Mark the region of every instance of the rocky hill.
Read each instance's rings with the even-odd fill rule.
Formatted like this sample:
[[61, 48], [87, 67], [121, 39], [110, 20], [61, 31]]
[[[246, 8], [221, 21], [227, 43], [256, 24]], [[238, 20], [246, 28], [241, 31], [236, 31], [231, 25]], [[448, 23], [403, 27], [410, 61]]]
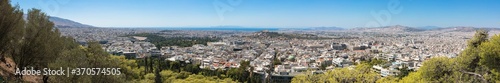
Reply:
[[53, 22], [54, 22], [54, 23], [57, 28], [93, 28], [94, 26], [84, 24], [77, 22], [67, 19], [56, 17], [52, 17], [52, 16], [48, 19]]
[[424, 29], [420, 29], [412, 27], [404, 26], [400, 25], [396, 25], [394, 26], [390, 26], [378, 27], [362, 28], [353, 28], [349, 30], [354, 31], [370, 32], [416, 32], [425, 31]]
[[[49, 16], [49, 20], [53, 22], [55, 25], [55, 27], [60, 28], [95, 28], [95, 27], [90, 25], [84, 24], [71, 20], [63, 18], [51, 16]], [[27, 16], [26, 14], [23, 16], [26, 21]]]

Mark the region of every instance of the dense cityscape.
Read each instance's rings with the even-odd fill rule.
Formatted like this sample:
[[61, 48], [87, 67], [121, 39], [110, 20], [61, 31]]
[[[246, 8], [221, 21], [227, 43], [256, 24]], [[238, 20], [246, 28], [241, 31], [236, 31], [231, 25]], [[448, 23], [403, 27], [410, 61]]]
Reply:
[[498, 20], [500, 13], [496, 8], [500, 8], [500, 1], [478, 0], [438, 0], [434, 1], [420, 0], [371, 0], [367, 1], [355, 0], [288, 0], [284, 1], [260, 0], [152, 0], [145, 1], [131, 0], [112, 0], [0, 0], [0, 83], [500, 83], [500, 26]]
[[[394, 76], [400, 74], [400, 69], [417, 70], [421, 67], [424, 61], [434, 57], [444, 57], [453, 58], [458, 56], [460, 52], [465, 49], [467, 40], [470, 39], [478, 28], [468, 27], [458, 27], [442, 28], [433, 30], [411, 31], [405, 31], [408, 29], [417, 29], [410, 27], [396, 25], [391, 26], [372, 28], [361, 28], [341, 30], [298, 30], [290, 29], [271, 31], [267, 30], [257, 31], [219, 30], [168, 30], [160, 31], [153, 29], [131, 29], [109, 28], [90, 28], [86, 29], [78, 28], [62, 28], [61, 30], [64, 35], [73, 37], [83, 44], [87, 41], [101, 41], [104, 50], [110, 53], [115, 54], [124, 55], [130, 58], [159, 57], [163, 57], [169, 61], [180, 61], [193, 64], [200, 64], [199, 68], [206, 68], [211, 70], [215, 70], [219, 69], [226, 70], [239, 67], [241, 61], [250, 61], [250, 66], [254, 68], [252, 72], [258, 73], [264, 75], [262, 79], [266, 78], [266, 76], [273, 76], [274, 80], [278, 82], [290, 82], [293, 76], [306, 73], [311, 69], [318, 73], [336, 68], [350, 67], [363, 61], [380, 60], [386, 62], [371, 67], [382, 76]], [[147, 37], [133, 36], [127, 36], [126, 35], [145, 33], [155, 34], [165, 37], [219, 37], [223, 39], [212, 42], [192, 44], [192, 46], [182, 47], [174, 45], [170, 46], [162, 46], [158, 48], [153, 43], [149, 42]], [[491, 29], [490, 34], [499, 33], [499, 30]], [[393, 32], [383, 32], [387, 30], [395, 31]]]

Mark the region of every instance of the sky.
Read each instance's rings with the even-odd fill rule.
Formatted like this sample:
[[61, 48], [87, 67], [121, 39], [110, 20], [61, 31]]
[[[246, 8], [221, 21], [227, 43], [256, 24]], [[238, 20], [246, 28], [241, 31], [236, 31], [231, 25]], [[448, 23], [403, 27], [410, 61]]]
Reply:
[[340, 27], [344, 28], [367, 27], [373, 27], [395, 25], [400, 25], [416, 27], [431, 26], [445, 27], [460, 26], [485, 27], [500, 27], [500, 0], [11, 0], [11, 4], [18, 4], [25, 11], [32, 8], [41, 9], [49, 15], [68, 19], [82, 23], [100, 27], [202, 27], [225, 26], [260, 27], [287, 28], [324, 27]]

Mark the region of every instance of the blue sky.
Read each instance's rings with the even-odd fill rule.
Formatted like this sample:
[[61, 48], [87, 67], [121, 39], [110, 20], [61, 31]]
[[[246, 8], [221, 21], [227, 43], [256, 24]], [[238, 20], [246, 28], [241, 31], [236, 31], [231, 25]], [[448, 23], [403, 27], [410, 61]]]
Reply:
[[492, 27], [500, 27], [500, 0], [12, 0], [11, 3], [20, 5], [22, 9], [38, 8], [52, 16], [55, 16], [72, 20], [82, 23], [100, 27], [198, 27], [221, 26], [267, 27], [285, 28], [308, 27], [324, 27], [334, 26], [346, 28], [397, 25], [401, 25], [417, 27], [426, 26], [438, 26], [442, 27], [457, 26]]

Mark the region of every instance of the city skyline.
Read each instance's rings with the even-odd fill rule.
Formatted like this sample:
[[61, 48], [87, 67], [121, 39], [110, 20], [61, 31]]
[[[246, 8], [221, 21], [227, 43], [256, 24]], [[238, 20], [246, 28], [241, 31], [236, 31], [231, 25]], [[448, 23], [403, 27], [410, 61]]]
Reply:
[[12, 0], [11, 4], [19, 4], [22, 9], [26, 11], [30, 8], [36, 8], [41, 9], [49, 15], [64, 18], [99, 27], [201, 27], [224, 26], [261, 27], [290, 28], [317, 27], [340, 27], [344, 28], [367, 27], [372, 27], [396, 25], [402, 25], [415, 27], [432, 26], [444, 27], [459, 26], [486, 27], [500, 27], [500, 21], [496, 20], [500, 17], [500, 11], [495, 11], [500, 5], [499, 1], [485, 0], [478, 1], [460, 0], [456, 1], [450, 0], [430, 1], [408, 0], [393, 0], [375, 1], [353, 0], [339, 0], [329, 1], [325, 0], [309, 1], [298, 0], [288, 1], [283, 1], [275, 0], [271, 1], [257, 0], [195, 0], [137, 1], [133, 0], [125, 1], [110, 1], [88, 0], [84, 1], [76, 0], [48, 0], [36, 1]]

